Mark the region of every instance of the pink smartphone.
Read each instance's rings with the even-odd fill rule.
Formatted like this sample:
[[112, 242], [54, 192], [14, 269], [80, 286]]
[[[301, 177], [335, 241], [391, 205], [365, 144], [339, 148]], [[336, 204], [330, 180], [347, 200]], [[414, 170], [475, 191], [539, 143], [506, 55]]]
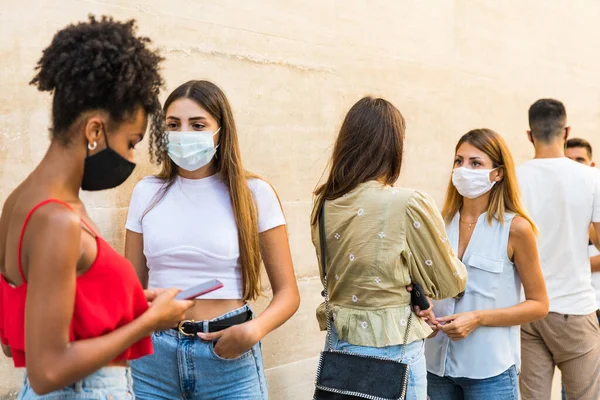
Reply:
[[184, 291], [181, 291], [174, 299], [181, 300], [189, 300], [203, 295], [219, 289], [223, 287], [223, 283], [217, 280], [211, 280], [192, 287]]

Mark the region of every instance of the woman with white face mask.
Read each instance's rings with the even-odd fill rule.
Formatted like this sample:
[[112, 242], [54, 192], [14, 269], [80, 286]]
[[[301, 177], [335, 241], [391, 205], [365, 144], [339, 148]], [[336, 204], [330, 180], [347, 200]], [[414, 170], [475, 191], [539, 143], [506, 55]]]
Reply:
[[[276, 193], [268, 183], [243, 170], [232, 110], [223, 92], [215, 85], [206, 81], [190, 81], [177, 88], [167, 99], [164, 106], [168, 136], [168, 153], [157, 176], [144, 178], [136, 186], [132, 196], [127, 223], [125, 254], [135, 267], [142, 284], [150, 289], [168, 287], [186, 289], [213, 279], [221, 281], [225, 287], [198, 298], [183, 320], [172, 329], [152, 335], [154, 354], [132, 363], [135, 395], [141, 399], [168, 398], [204, 399], [267, 399], [267, 390], [261, 354], [260, 339], [291, 317], [298, 308], [299, 298], [290, 252], [284, 216]], [[260, 277], [261, 255], [273, 292], [273, 298], [266, 310], [256, 319], [247, 303], [260, 295]]]
[[[478, 129], [467, 132], [456, 145], [454, 167], [442, 213], [451, 245], [467, 268], [468, 274], [466, 290], [460, 299], [447, 299], [434, 302], [435, 321], [430, 321], [435, 333], [426, 342], [426, 356], [428, 375], [428, 394], [431, 400], [486, 399], [518, 399], [518, 374], [520, 366], [520, 325], [545, 317], [548, 311], [548, 300], [536, 245], [536, 227], [523, 209], [515, 173], [514, 162], [506, 144], [499, 134], [489, 129]], [[526, 300], [521, 302], [520, 295], [523, 286]]]

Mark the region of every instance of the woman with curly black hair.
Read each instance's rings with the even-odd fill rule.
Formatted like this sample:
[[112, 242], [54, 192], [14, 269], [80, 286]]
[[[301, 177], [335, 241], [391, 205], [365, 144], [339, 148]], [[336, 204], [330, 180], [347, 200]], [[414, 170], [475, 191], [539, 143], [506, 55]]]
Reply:
[[26, 367], [25, 381], [19, 399], [55, 398], [68, 399], [132, 398], [129, 361], [153, 353], [149, 336], [153, 331], [171, 328], [194, 302], [174, 300], [176, 289], [144, 293], [131, 264], [114, 250], [99, 234], [79, 197], [79, 189], [95, 191], [117, 187], [126, 180], [134, 169], [134, 147], [142, 140], [150, 118], [151, 154], [157, 157], [164, 153], [165, 136], [158, 98], [162, 80], [157, 67], [163, 58], [147, 48], [150, 39], [136, 36], [135, 21], [123, 23], [104, 17], [100, 21], [91, 16], [88, 22], [71, 25], [58, 32], [38, 63], [38, 73], [30, 83], [53, 94], [51, 143], [46, 154], [37, 167], [7, 198], [0, 217], [0, 337], [4, 354], [12, 358], [16, 367]]

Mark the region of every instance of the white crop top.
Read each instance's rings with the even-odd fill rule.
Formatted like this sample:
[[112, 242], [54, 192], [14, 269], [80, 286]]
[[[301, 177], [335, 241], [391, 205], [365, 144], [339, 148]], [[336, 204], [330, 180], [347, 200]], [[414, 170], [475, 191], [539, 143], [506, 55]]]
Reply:
[[[223, 288], [203, 296], [202, 299], [243, 299], [243, 290], [241, 268], [239, 262], [239, 251], [238, 232], [227, 187], [217, 174], [206, 178], [194, 180], [178, 177], [162, 200], [145, 215], [145, 211], [150, 207], [164, 182], [156, 177], [146, 177], [135, 186], [131, 200], [125, 229], [143, 234], [143, 250], [149, 270], [149, 288], [166, 288], [175, 287], [183, 290], [212, 279], [218, 279], [224, 284]], [[286, 223], [280, 204], [272, 187], [265, 181], [258, 179], [252, 179], [248, 181], [258, 212], [258, 232], [263, 232]]]

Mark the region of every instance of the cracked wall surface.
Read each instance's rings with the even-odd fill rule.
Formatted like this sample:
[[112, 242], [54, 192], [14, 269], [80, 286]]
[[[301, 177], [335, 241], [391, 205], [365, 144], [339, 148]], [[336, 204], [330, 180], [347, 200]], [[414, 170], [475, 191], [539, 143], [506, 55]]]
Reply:
[[[269, 179], [280, 195], [288, 222], [292, 251], [302, 299], [300, 310], [291, 321], [265, 338], [263, 349], [273, 399], [307, 399], [314, 371], [314, 361], [323, 343], [323, 335], [318, 332], [313, 310], [320, 301], [315, 254], [308, 235], [312, 193], [326, 165], [336, 132], [347, 109], [364, 94], [386, 97], [401, 110], [407, 121], [405, 160], [399, 184], [423, 189], [441, 204], [449, 176], [456, 140], [471, 128], [489, 127], [504, 135], [518, 164], [533, 155], [526, 137], [528, 106], [540, 97], [555, 97], [565, 102], [573, 135], [588, 138], [600, 153], [600, 53], [600, 2], [583, 0], [577, 2], [453, 0], [417, 1], [307, 0], [300, 3], [269, 0], [244, 1], [134, 0], [62, 0], [57, 2], [0, 0], [0, 202], [31, 171], [47, 149], [50, 97], [28, 86], [36, 62], [56, 31], [69, 23], [84, 20], [89, 13], [111, 15], [119, 19], [137, 18], [141, 34], [150, 36], [165, 55], [166, 94], [188, 79], [209, 79], [224, 89], [231, 101], [238, 126], [245, 167]], [[83, 195], [91, 215], [111, 244], [122, 251], [125, 219], [132, 186], [144, 176], [155, 172], [144, 151], [138, 150], [140, 166], [124, 185], [113, 191]], [[20, 387], [20, 372], [14, 370], [8, 360], [0, 360], [0, 399]], [[256, 304], [259, 311], [267, 302], [263, 299]]]

